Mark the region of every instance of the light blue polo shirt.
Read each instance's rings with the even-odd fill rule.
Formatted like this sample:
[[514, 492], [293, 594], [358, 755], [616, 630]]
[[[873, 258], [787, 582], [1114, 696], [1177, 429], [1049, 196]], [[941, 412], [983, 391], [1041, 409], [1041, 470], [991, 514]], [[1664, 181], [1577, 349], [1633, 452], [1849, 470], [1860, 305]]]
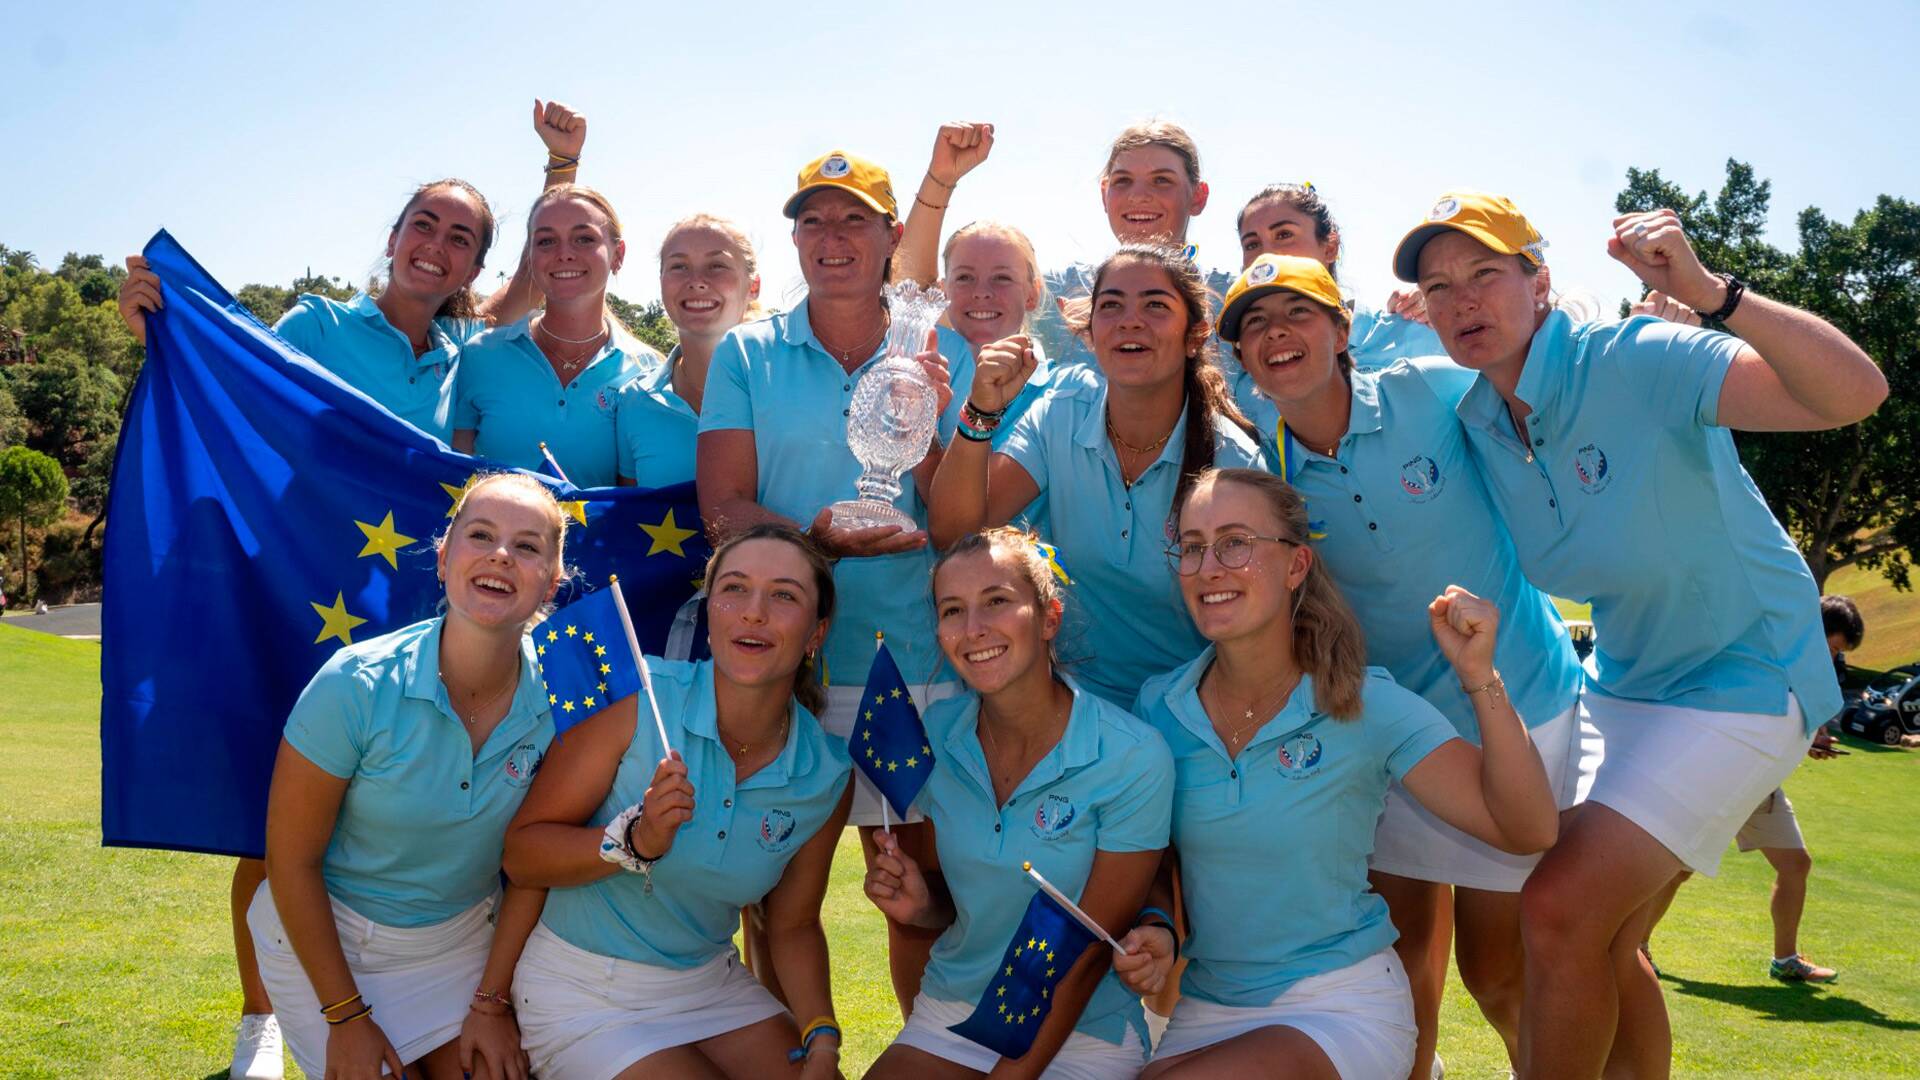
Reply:
[[[979, 697], [969, 692], [931, 705], [924, 719], [931, 739], [940, 740], [933, 771], [916, 803], [934, 823], [941, 872], [955, 903], [956, 920], [934, 944], [921, 987], [931, 999], [972, 1004], [982, 997], [1036, 889], [1021, 868], [1025, 860], [1070, 898], [1081, 897], [1097, 852], [1159, 851], [1167, 845], [1174, 790], [1172, 761], [1163, 738], [1138, 718], [1069, 682], [1074, 702], [1061, 739], [1018, 785], [1005, 805], [998, 807], [978, 731]], [[1117, 1045], [1131, 1026], [1147, 1042], [1140, 1001], [1109, 971], [1100, 981], [1074, 1029]], [[1062, 969], [1079, 957], [1061, 956]]]
[[1264, 432], [1269, 463], [1286, 462], [1289, 482], [1307, 499], [1314, 547], [1363, 626], [1369, 662], [1386, 668], [1400, 685], [1421, 695], [1443, 712], [1465, 739], [1480, 743], [1475, 710], [1433, 637], [1427, 605], [1454, 584], [1495, 603], [1501, 613], [1494, 656], [1517, 712], [1529, 728], [1539, 726], [1575, 705], [1583, 675], [1566, 629], [1548, 597], [1527, 581], [1503, 523], [1490, 501], [1453, 406], [1474, 375], [1442, 358], [1396, 362], [1380, 372], [1353, 372], [1348, 430], [1332, 458], [1315, 452], [1286, 433], [1285, 454], [1278, 453], [1273, 431]]
[[[1187, 661], [1206, 644], [1192, 625], [1173, 570], [1164, 554], [1171, 540], [1172, 501], [1178, 482], [1187, 421], [1184, 409], [1158, 459], [1129, 487], [1122, 482], [1119, 461], [1106, 432], [1107, 383], [1078, 369], [1055, 369], [1053, 387], [1019, 418], [999, 450], [1025, 469], [1043, 496], [1031, 520], [1035, 530], [1058, 550], [1059, 561], [1074, 583], [1067, 587], [1066, 622], [1058, 647], [1084, 686], [1115, 704], [1131, 703], [1145, 679]], [[1265, 468], [1264, 457], [1246, 433], [1221, 420], [1214, 431], [1215, 466]]]
[[[721, 341], [710, 366], [698, 431], [751, 430], [754, 437], [758, 468], [757, 503], [806, 527], [827, 505], [859, 495], [854, 484], [863, 471], [847, 444], [847, 422], [857, 381], [884, 356], [884, 346], [850, 373], [816, 341], [809, 323], [809, 305], [804, 300], [790, 312], [733, 328]], [[886, 556], [840, 559], [834, 572], [839, 604], [822, 653], [831, 685], [863, 685], [874, 656], [876, 630], [885, 632], [888, 647], [907, 683], [926, 683], [943, 667], [936, 642], [929, 581], [934, 555], [928, 546], [917, 550]], [[973, 355], [962, 337], [947, 327], [938, 329], [940, 352], [948, 362], [954, 395], [937, 428], [941, 442], [950, 441], [973, 374]], [[903, 473], [895, 506], [924, 528], [926, 513], [910, 473]]]
[[1177, 771], [1171, 838], [1181, 860], [1183, 894], [1192, 932], [1182, 948], [1190, 962], [1181, 983], [1181, 994], [1234, 1007], [1265, 1006], [1302, 979], [1339, 970], [1389, 947], [1397, 936], [1385, 903], [1368, 884], [1368, 860], [1388, 787], [1456, 734], [1446, 719], [1424, 699], [1395, 683], [1384, 669], [1368, 668], [1360, 717], [1339, 721], [1312, 708], [1313, 678], [1305, 675], [1285, 706], [1231, 758], [1199, 701], [1198, 682], [1215, 657], [1211, 647], [1188, 664], [1148, 681], [1137, 709], [1168, 741]]
[[467, 346], [456, 382], [453, 428], [476, 430], [475, 454], [514, 468], [538, 469], [543, 461], [539, 444], [545, 442], [569, 480], [580, 488], [612, 486], [617, 482], [618, 447], [614, 427], [619, 388], [660, 360], [650, 353], [629, 354], [617, 332], [571, 380], [563, 385], [531, 334], [529, 317], [483, 334]]
[[[1444, 356], [1444, 348], [1436, 333], [1427, 325], [1355, 303], [1349, 310], [1351, 321], [1348, 350], [1356, 371], [1373, 371], [1383, 369], [1401, 359]], [[1277, 405], [1262, 392], [1238, 359], [1233, 346], [1223, 342], [1220, 346], [1221, 362], [1236, 404], [1269, 440], [1280, 417]]]
[[530, 643], [523, 638], [520, 679], [508, 712], [475, 754], [465, 721], [453, 710], [438, 668], [442, 620], [436, 617], [338, 650], [317, 672], [295, 704], [283, 733], [288, 745], [319, 768], [349, 783], [321, 866], [328, 893], [375, 923], [408, 929], [441, 923], [480, 902], [498, 889], [505, 830], [524, 797], [555, 733]]
[[[711, 660], [692, 663], [649, 658], [656, 696], [675, 749], [682, 753], [695, 794], [694, 816], [679, 828], [667, 853], [653, 866], [651, 895], [643, 875], [622, 871], [581, 886], [550, 889], [541, 921], [569, 944], [599, 955], [681, 970], [693, 968], [732, 948], [741, 907], [758, 902], [780, 881], [792, 856], [827, 823], [846, 789], [852, 769], [843, 742], [826, 734], [809, 711], [795, 702], [785, 748], [772, 762], [736, 784], [733, 758], [718, 737]], [[612, 786], [587, 824], [600, 829], [625, 809], [641, 802], [665, 751], [643, 700], [632, 741], [620, 760]]]
[[1616, 697], [1723, 712], [1785, 713], [1789, 690], [1798, 697], [1809, 734], [1839, 711], [1842, 701], [1823, 637], [1817, 589], [1802, 557], [1741, 465], [1731, 432], [1716, 422], [1723, 377], [1744, 343], [1728, 335], [1646, 317], [1578, 325], [1556, 310], [1536, 332], [1516, 390], [1530, 408], [1527, 446], [1516, 436], [1503, 398], [1486, 378], [1478, 377], [1457, 407], [1493, 501], [1504, 516], [1529, 579], [1554, 595], [1593, 604], [1596, 688]]
[[677, 345], [663, 363], [641, 373], [618, 390], [615, 424], [618, 443], [618, 475], [635, 480], [640, 488], [655, 488], [695, 480], [698, 413], [672, 389], [672, 368], [681, 351]]
[[453, 391], [460, 352], [466, 343], [487, 329], [483, 319], [436, 318], [429, 326], [430, 349], [416, 358], [410, 339], [391, 324], [369, 295], [361, 291], [345, 303], [312, 294], [302, 294], [274, 327], [276, 333], [350, 386], [409, 423], [446, 443], [451, 438]]

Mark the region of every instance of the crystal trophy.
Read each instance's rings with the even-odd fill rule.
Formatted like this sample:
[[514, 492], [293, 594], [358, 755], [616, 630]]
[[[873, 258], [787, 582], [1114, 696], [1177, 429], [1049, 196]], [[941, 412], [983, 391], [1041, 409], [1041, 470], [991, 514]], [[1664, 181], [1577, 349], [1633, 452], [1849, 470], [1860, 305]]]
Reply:
[[948, 306], [948, 299], [936, 288], [923, 289], [911, 281], [889, 286], [886, 291], [891, 319], [883, 358], [861, 377], [854, 390], [847, 427], [848, 447], [864, 469], [856, 484], [859, 498], [835, 502], [830, 509], [835, 528], [897, 526], [907, 531], [919, 525], [892, 504], [902, 490], [900, 476], [925, 458], [938, 425], [938, 396], [914, 356], [923, 350], [928, 336]]

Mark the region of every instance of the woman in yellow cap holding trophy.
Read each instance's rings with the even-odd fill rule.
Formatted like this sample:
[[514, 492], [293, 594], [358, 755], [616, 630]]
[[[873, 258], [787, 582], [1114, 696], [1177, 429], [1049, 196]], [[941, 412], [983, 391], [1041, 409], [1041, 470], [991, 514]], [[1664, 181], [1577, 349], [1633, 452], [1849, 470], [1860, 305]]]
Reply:
[[[932, 563], [924, 528], [850, 527], [826, 509], [835, 501], [855, 498], [862, 466], [849, 448], [848, 425], [858, 381], [883, 358], [891, 319], [884, 289], [901, 230], [888, 173], [867, 159], [836, 149], [801, 168], [795, 192], [784, 204], [808, 295], [789, 312], [734, 328], [721, 340], [710, 363], [699, 427], [696, 472], [703, 519], [721, 537], [769, 520], [803, 527], [837, 562], [833, 576], [844, 603], [820, 653], [829, 698], [820, 719], [828, 733], [847, 738], [880, 631], [919, 707], [956, 692], [935, 640], [933, 613], [923, 597]], [[895, 508], [916, 524], [926, 520], [922, 494], [957, 423], [960, 402], [953, 389], [972, 382], [972, 354], [959, 335], [944, 327], [917, 358], [937, 394], [941, 414], [935, 437], [894, 500]], [[904, 1013], [914, 997], [935, 934], [889, 923], [889, 952], [897, 997]], [[850, 820], [859, 827], [869, 864], [876, 851], [872, 837], [882, 822], [881, 797], [861, 775]], [[902, 846], [917, 851], [915, 830], [909, 826], [896, 832]]]
[[1819, 430], [1851, 424], [1870, 414], [1887, 395], [1886, 381], [1870, 358], [1836, 329], [1814, 315], [1755, 294], [1739, 278], [1704, 268], [1670, 209], [1615, 218], [1606, 249], [1650, 288], [1705, 314], [1732, 334], [1646, 318], [1580, 323], [1552, 306], [1542, 237], [1508, 199], [1456, 191], [1440, 197], [1395, 251], [1395, 273], [1421, 287], [1433, 325], [1453, 360], [1478, 374], [1456, 406], [1476, 461], [1529, 580], [1552, 594], [1591, 603], [1597, 639], [1585, 696], [1592, 730], [1583, 739], [1578, 806], [1521, 893], [1526, 972], [1520, 1038], [1522, 1076], [1597, 1077], [1608, 1062], [1635, 1075], [1665, 1075], [1671, 1047], [1658, 985], [1637, 954], [1650, 899], [1682, 867], [1710, 875], [1746, 815], [1793, 769], [1814, 733], [1842, 704], [1819, 620], [1819, 593], [1799, 552], [1742, 469], [1731, 431]]
[[[1474, 375], [1442, 358], [1397, 361], [1380, 370], [1357, 370], [1351, 354], [1352, 315], [1328, 269], [1317, 258], [1266, 254], [1255, 257], [1226, 294], [1216, 329], [1276, 417], [1263, 431], [1267, 461], [1306, 499], [1312, 514], [1309, 539], [1365, 631], [1368, 658], [1441, 711], [1464, 740], [1481, 744], [1474, 704], [1434, 640], [1425, 604], [1457, 585], [1492, 602], [1501, 613], [1494, 658], [1561, 810], [1572, 804], [1569, 760], [1582, 675], [1566, 630], [1548, 598], [1526, 581], [1506, 531], [1489, 500], [1452, 407]], [[1540, 855], [1511, 855], [1444, 822], [1395, 781], [1389, 786], [1369, 861], [1371, 884], [1386, 902], [1400, 936], [1394, 946], [1408, 971], [1419, 1035], [1412, 1076], [1425, 1078], [1431, 1068], [1446, 972], [1445, 903], [1451, 886], [1459, 925], [1458, 958], [1462, 979], [1516, 1060], [1522, 977], [1519, 892]]]

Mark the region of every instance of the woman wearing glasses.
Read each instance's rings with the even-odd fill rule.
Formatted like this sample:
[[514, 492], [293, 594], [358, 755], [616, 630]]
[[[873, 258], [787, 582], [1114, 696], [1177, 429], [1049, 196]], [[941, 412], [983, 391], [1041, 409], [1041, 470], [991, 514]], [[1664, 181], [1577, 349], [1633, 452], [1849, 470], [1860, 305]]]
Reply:
[[[1318, 259], [1269, 254], [1256, 257], [1229, 290], [1218, 321], [1219, 337], [1233, 345], [1241, 367], [1282, 419], [1263, 430], [1268, 460], [1313, 508], [1310, 539], [1366, 635], [1367, 657], [1442, 712], [1464, 740], [1479, 743], [1475, 711], [1438, 646], [1422, 607], [1453, 584], [1492, 601], [1502, 614], [1494, 655], [1562, 810], [1573, 803], [1571, 754], [1582, 675], [1568, 635], [1549, 599], [1526, 580], [1507, 530], [1495, 514], [1453, 407], [1474, 375], [1444, 359], [1399, 361], [1381, 370], [1358, 370], [1352, 352], [1352, 319], [1329, 272]], [[1400, 939], [1395, 948], [1408, 970], [1422, 1036], [1412, 1075], [1423, 1078], [1431, 1067], [1445, 978], [1447, 890], [1453, 886], [1461, 978], [1516, 1062], [1523, 977], [1519, 892], [1540, 856], [1509, 854], [1445, 823], [1396, 784], [1390, 785], [1370, 860], [1373, 888], [1387, 903]]]
[[1368, 668], [1359, 626], [1307, 541], [1307, 508], [1299, 493], [1266, 471], [1231, 469], [1202, 473], [1179, 506], [1174, 560], [1185, 605], [1209, 645], [1194, 661], [1148, 681], [1134, 710], [1166, 736], [1176, 764], [1172, 848], [1147, 904], [1167, 908], [1176, 872], [1183, 878], [1187, 923], [1183, 949], [1168, 928], [1142, 925], [1129, 933], [1113, 966], [1130, 989], [1145, 995], [1161, 990], [1180, 952], [1188, 958], [1178, 1006], [1145, 1077], [1276, 1076], [1292, 1078], [1405, 1077], [1414, 1057], [1416, 1030], [1407, 978], [1391, 946], [1396, 935], [1384, 902], [1367, 888], [1367, 856], [1391, 780], [1443, 820], [1501, 851], [1537, 852], [1551, 845], [1557, 828], [1552, 791], [1494, 662], [1500, 616], [1493, 604], [1455, 586], [1427, 604], [1430, 630], [1473, 706], [1483, 745], [1462, 740], [1440, 711], [1377, 668]]

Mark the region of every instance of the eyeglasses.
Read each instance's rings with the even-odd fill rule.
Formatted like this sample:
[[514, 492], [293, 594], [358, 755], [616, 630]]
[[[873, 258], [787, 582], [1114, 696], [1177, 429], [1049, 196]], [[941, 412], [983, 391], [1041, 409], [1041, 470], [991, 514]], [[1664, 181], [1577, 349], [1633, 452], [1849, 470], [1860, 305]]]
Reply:
[[1235, 533], [1218, 537], [1210, 543], [1200, 542], [1178, 542], [1165, 549], [1168, 561], [1181, 576], [1191, 576], [1200, 572], [1206, 552], [1210, 549], [1216, 561], [1224, 568], [1237, 569], [1246, 567], [1252, 559], [1255, 540], [1297, 546], [1298, 542], [1289, 538]]

